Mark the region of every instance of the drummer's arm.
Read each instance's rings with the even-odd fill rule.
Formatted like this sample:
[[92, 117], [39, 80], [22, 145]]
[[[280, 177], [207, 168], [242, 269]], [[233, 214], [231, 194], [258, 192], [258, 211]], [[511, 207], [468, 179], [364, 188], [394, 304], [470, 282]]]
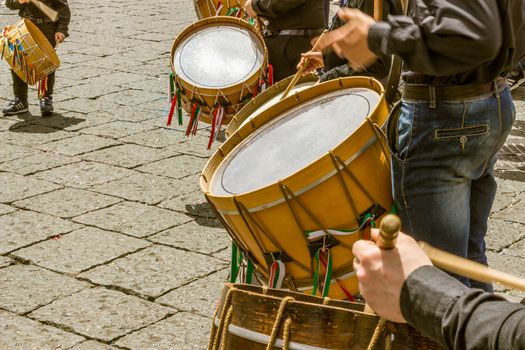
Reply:
[[21, 7], [27, 3], [28, 3], [29, 0], [6, 0], [5, 3], [7, 8], [11, 9], [12, 10], [17, 10], [21, 9]]
[[282, 14], [301, 5], [307, 1], [305, 0], [251, 0], [251, 5], [254, 11], [259, 15], [263, 17], [269, 17], [267, 18], [277, 17]]
[[58, 16], [57, 27], [56, 32], [63, 33], [65, 37], [69, 36], [68, 32], [68, 28], [70, 21], [71, 14], [70, 9], [68, 5], [67, 0], [55, 0], [54, 5], [54, 9], [58, 12]]
[[431, 266], [423, 266], [411, 273], [406, 280], [401, 292], [400, 304], [402, 313], [406, 320], [423, 334], [443, 344], [448, 348], [459, 349], [525, 349], [525, 306], [517, 303], [512, 303], [499, 296], [476, 289], [470, 289], [449, 275]]

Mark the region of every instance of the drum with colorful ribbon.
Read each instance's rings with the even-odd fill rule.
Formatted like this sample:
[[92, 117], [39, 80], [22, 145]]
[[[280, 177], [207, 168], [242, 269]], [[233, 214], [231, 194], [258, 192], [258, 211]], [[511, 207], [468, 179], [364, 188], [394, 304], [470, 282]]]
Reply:
[[247, 18], [246, 12], [244, 11], [243, 4], [238, 0], [194, 0], [195, 9], [198, 19], [201, 19], [216, 16], [231, 16], [239, 18]]
[[173, 43], [170, 56], [172, 71], [170, 82], [170, 98], [172, 102], [168, 118], [168, 126], [174, 114], [178, 115], [179, 124], [182, 124], [182, 108], [189, 114], [190, 120], [186, 131], [186, 135], [196, 132], [199, 121], [212, 124], [210, 143], [215, 139], [221, 126], [228, 123], [232, 116], [269, 84], [273, 83], [267, 72], [267, 50], [262, 37], [253, 26], [242, 20], [231, 17], [210, 17], [194, 23], [179, 34]]
[[[265, 110], [279, 102], [284, 92], [294, 77], [291, 76], [276, 83], [258, 95], [248, 103], [233, 117], [226, 130], [226, 135], [228, 136], [234, 133], [238, 128], [247, 123]], [[296, 92], [301, 91], [312, 86], [318, 81], [318, 77], [312, 74], [308, 74], [300, 78], [293, 88], [289, 92], [288, 96], [292, 96]]]
[[350, 298], [359, 291], [352, 263], [352, 245], [358, 239], [367, 238], [368, 230], [385, 213], [392, 210], [389, 155], [383, 131], [388, 112], [381, 83], [370, 77], [349, 77], [322, 83], [298, 92], [262, 112], [231, 135], [209, 160], [201, 176], [201, 188], [212, 208], [239, 247], [267, 280], [271, 287], [286, 287], [293, 290], [337, 298]]
[[4, 59], [11, 67], [14, 72], [24, 81], [30, 85], [34, 85], [39, 83], [39, 94], [42, 96], [46, 88], [45, 78], [59, 67], [60, 63], [59, 59], [53, 47], [49, 42], [41, 31], [28, 19], [22, 19], [13, 25], [5, 27], [0, 38], [1, 53], [0, 57]]
[[402, 324], [386, 321], [378, 316], [364, 312], [364, 304], [316, 297], [285, 291], [238, 284], [226, 284], [222, 292], [218, 307], [213, 319], [209, 350], [233, 350], [246, 349], [255, 350], [274, 349], [337, 350], [347, 349], [360, 350], [374, 349], [433, 350], [442, 349], [438, 344], [423, 336], [408, 324]]

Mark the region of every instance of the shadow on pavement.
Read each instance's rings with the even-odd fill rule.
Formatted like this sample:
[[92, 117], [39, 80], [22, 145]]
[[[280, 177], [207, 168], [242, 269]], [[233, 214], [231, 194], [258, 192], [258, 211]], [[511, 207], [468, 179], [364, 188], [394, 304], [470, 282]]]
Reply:
[[42, 134], [55, 132], [59, 130], [64, 129], [70, 126], [78, 124], [86, 120], [82, 118], [68, 117], [58, 113], [54, 113], [51, 115], [43, 117], [39, 115], [34, 116], [30, 112], [22, 114], [16, 116], [22, 120], [10, 126], [8, 131], [26, 133], [42, 133]]

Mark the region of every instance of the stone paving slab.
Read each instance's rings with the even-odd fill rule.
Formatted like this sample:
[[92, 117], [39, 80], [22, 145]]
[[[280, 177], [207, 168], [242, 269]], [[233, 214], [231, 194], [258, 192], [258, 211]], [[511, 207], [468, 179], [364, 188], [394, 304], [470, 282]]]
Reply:
[[85, 189], [92, 186], [105, 183], [113, 180], [131, 176], [137, 173], [128, 169], [95, 162], [84, 161], [66, 165], [38, 173], [32, 177], [37, 179], [44, 180], [70, 187]]
[[179, 248], [185, 249], [210, 255], [222, 250], [231, 245], [230, 239], [227, 233], [220, 223], [215, 219], [205, 219], [198, 222], [194, 221], [166, 230], [148, 238], [151, 241]]
[[496, 219], [489, 219], [488, 225], [488, 229], [485, 241], [488, 249], [498, 252], [516, 242], [521, 239], [525, 238], [525, 225], [517, 223]]
[[[4, 257], [0, 256], [0, 269], [11, 265], [14, 264], [14, 261], [7, 257]], [[1, 274], [1, 269], [0, 272]]]
[[142, 132], [147, 131], [154, 128], [153, 126], [149, 126], [144, 124], [133, 122], [128, 122], [118, 121], [83, 129], [81, 132], [87, 134], [118, 139], [130, 135]]
[[174, 349], [181, 350], [191, 350], [206, 349], [211, 327], [211, 320], [207, 318], [189, 313], [181, 312], [169, 318], [120, 339], [115, 344], [134, 350], [152, 349], [159, 350], [170, 350]]
[[29, 155], [32, 153], [37, 153], [36, 151], [25, 147], [20, 147], [20, 146], [4, 144], [0, 149], [0, 163], [3, 162], [16, 159], [19, 158]]
[[20, 314], [24, 314], [33, 310], [40, 306], [48, 304], [54, 300], [77, 292], [89, 286], [90, 285], [72, 278], [34, 266], [17, 264], [0, 270], [0, 307], [7, 310]]
[[76, 136], [75, 133], [63, 131], [40, 125], [27, 125], [15, 129], [11, 132], [4, 132], [0, 133], [0, 143], [6, 143], [30, 147], [34, 145], [47, 143]]
[[56, 271], [65, 273], [74, 274], [84, 271], [88, 269], [108, 262], [124, 255], [146, 247], [150, 245], [150, 243], [120, 234], [91, 227], [86, 227], [62, 236], [44, 241], [11, 253], [16, 256], [29, 261], [34, 264]]
[[181, 155], [165, 159], [142, 166], [136, 169], [136, 170], [162, 176], [170, 177], [179, 179], [191, 175], [200, 174], [207, 160], [201, 158], [187, 155]]
[[83, 342], [71, 348], [68, 349], [73, 350], [115, 350], [120, 349], [122, 348], [117, 348], [106, 344], [95, 341], [90, 340], [90, 341]]
[[89, 153], [82, 156], [82, 158], [86, 159], [123, 167], [132, 168], [155, 161], [161, 159], [166, 158], [175, 153], [159, 151], [149, 147], [131, 144], [124, 144], [126, 145], [116, 146], [109, 149], [105, 149]]
[[164, 129], [157, 129], [144, 132], [127, 137], [120, 140], [126, 142], [133, 143], [150, 147], [157, 148], [163, 148], [167, 146], [179, 144], [184, 136], [182, 133], [174, 132], [173, 130], [162, 128]]
[[86, 114], [90, 114], [94, 112], [100, 111], [104, 111], [113, 110], [118, 108], [118, 104], [114, 103], [109, 100], [104, 101], [99, 99], [93, 100], [85, 98], [76, 98], [61, 102], [58, 106], [59, 108], [64, 110]]
[[7, 203], [33, 196], [60, 188], [60, 186], [46, 181], [28, 178], [17, 174], [7, 173], [0, 173], [0, 183], [2, 183], [2, 190], [0, 193], [0, 202]]
[[38, 153], [25, 157], [5, 162], [0, 164], [0, 170], [15, 173], [22, 175], [29, 175], [41, 171], [54, 168], [63, 165], [81, 161], [81, 158], [67, 156], [52, 152], [38, 152]]
[[30, 316], [38, 320], [50, 322], [70, 328], [77, 333], [98, 340], [108, 341], [127, 334], [134, 330], [142, 328], [160, 320], [173, 313], [173, 310], [144, 300], [115, 291], [97, 288], [83, 290], [70, 296], [58, 300], [31, 313]]
[[[497, 254], [492, 252], [488, 252], [487, 255], [489, 266], [494, 269], [510, 273], [516, 276], [525, 276], [525, 258], [521, 257], [516, 257], [511, 255], [503, 254]], [[496, 291], [506, 290], [509, 288], [497, 284], [493, 284]], [[525, 292], [514, 291], [513, 295], [523, 298], [525, 297]]]
[[169, 247], [156, 245], [116, 260], [106, 265], [97, 267], [80, 275], [97, 284], [109, 286], [116, 286], [128, 290], [132, 290], [142, 295], [155, 298], [168, 291], [181, 286], [193, 280], [207, 275], [214, 271], [220, 262], [211, 260], [206, 256]]
[[11, 206], [3, 204], [0, 204], [0, 215], [3, 215], [17, 210], [17, 209]]
[[[192, 282], [174, 290], [164, 295], [155, 301], [161, 304], [169, 306], [206, 317], [210, 317], [214, 313], [221, 291], [221, 287], [227, 279], [229, 269], [227, 268]], [[214, 288], [216, 286], [219, 288]]]
[[[69, 131], [78, 131], [90, 126], [105, 124], [114, 120], [112, 116], [104, 112], [93, 112], [88, 115], [81, 113], [68, 111], [59, 114], [55, 113], [51, 118], [41, 118], [30, 121], [34, 123], [47, 125], [52, 127]], [[58, 108], [60, 108], [60, 102], [58, 104]]]
[[166, 200], [159, 204], [160, 207], [166, 208], [178, 211], [186, 214], [191, 217], [204, 218], [214, 218], [216, 217], [205, 198], [201, 191], [197, 190], [188, 194], [177, 195], [174, 197]]
[[101, 96], [117, 92], [122, 90], [122, 87], [114, 85], [104, 84], [97, 83], [92, 77], [91, 79], [82, 80], [83, 84], [72, 86], [67, 88], [67, 92], [75, 97], [79, 97], [89, 99], [95, 99]]
[[159, 99], [164, 98], [157, 93], [151, 92], [146, 92], [142, 90], [137, 90], [128, 88], [128, 89], [105, 95], [102, 96], [97, 99], [97, 102], [109, 102], [127, 106], [139, 106], [143, 103], [161, 100]]
[[75, 223], [51, 216], [31, 211], [21, 210], [0, 216], [0, 254], [5, 254], [9, 252], [49, 238], [70, 232], [81, 227], [81, 226]]
[[18, 201], [14, 203], [15, 206], [40, 212], [45, 213], [63, 218], [68, 218], [86, 213], [87, 212], [99, 209], [118, 203], [123, 200], [114, 197], [78, 189], [66, 188], [30, 198], [31, 199]]
[[141, 173], [135, 175], [91, 187], [91, 190], [102, 193], [120, 197], [133, 201], [137, 201], [149, 204], [156, 204], [168, 198], [174, 193], [187, 193], [192, 191], [194, 184], [184, 179], [174, 179]]
[[493, 216], [495, 218], [509, 220], [520, 223], [525, 224], [525, 200], [521, 199], [521, 200], [514, 204], [510, 205], [506, 208], [499, 212]]
[[117, 141], [92, 135], [81, 135], [63, 140], [48, 143], [38, 147], [45, 151], [55, 151], [62, 154], [73, 156], [97, 150], [102, 148], [106, 148], [110, 146], [114, 146], [120, 144]]
[[520, 230], [521, 228], [520, 233], [521, 239], [518, 241], [514, 243], [509, 247], [502, 252], [505, 254], [523, 258], [523, 252], [525, 249], [525, 226], [521, 224]]
[[[153, 118], [157, 118], [155, 114], [150, 110], [144, 109], [139, 106], [129, 107], [123, 106], [119, 108], [118, 113], [115, 113], [114, 118], [120, 121], [131, 122], [142, 122]], [[158, 125], [149, 125], [145, 123], [144, 124], [148, 128], [161, 127], [165, 125], [156, 126]]]
[[149, 236], [168, 228], [188, 222], [191, 219], [179, 213], [144, 204], [126, 201], [107, 208], [91, 212], [74, 218], [73, 220], [77, 222], [109, 230], [116, 231], [140, 238]]
[[85, 338], [63, 331], [54, 327], [47, 326], [37, 322], [0, 309], [0, 342], [0, 349], [19, 350], [25, 350], [34, 349], [39, 350], [64, 349], [75, 345], [85, 340]]

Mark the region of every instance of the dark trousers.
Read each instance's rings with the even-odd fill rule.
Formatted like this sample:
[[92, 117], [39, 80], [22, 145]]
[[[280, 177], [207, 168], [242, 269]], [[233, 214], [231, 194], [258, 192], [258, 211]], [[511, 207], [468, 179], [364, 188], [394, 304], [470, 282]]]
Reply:
[[312, 49], [311, 41], [314, 37], [294, 36], [271, 36], [264, 39], [268, 49], [269, 63], [273, 66], [274, 82], [279, 81], [291, 75], [294, 75], [297, 71], [296, 67], [301, 58], [301, 54]]
[[[26, 101], [28, 97], [28, 84], [21, 79], [11, 69], [11, 73], [13, 82], [13, 88], [14, 96]], [[56, 25], [53, 23], [45, 23], [41, 24], [37, 24], [37, 26], [42, 32], [49, 41], [53, 47], [56, 45], [55, 37]], [[48, 77], [46, 97], [52, 96], [55, 80], [55, 72], [54, 72], [50, 74], [49, 73]]]

